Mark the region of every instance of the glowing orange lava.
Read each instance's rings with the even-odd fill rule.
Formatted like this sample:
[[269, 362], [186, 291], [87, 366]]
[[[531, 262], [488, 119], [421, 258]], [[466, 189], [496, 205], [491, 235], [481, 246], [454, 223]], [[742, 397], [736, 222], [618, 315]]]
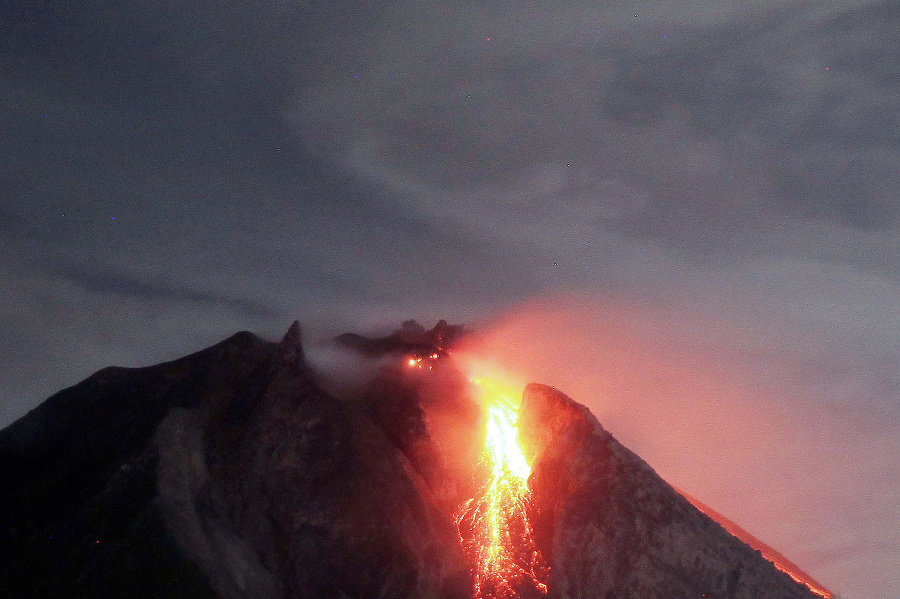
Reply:
[[531, 469], [518, 443], [517, 403], [510, 399], [517, 396], [494, 381], [483, 379], [472, 379], [483, 392], [483, 401], [487, 417], [485, 443], [482, 460], [488, 471], [488, 480], [476, 496], [463, 504], [455, 518], [459, 536], [465, 550], [474, 563], [474, 585], [475, 597], [505, 599], [546, 594], [547, 587], [544, 581], [549, 570], [535, 546], [527, 513], [531, 499], [527, 482]]
[[[421, 369], [426, 368], [430, 370], [434, 369], [432, 363], [440, 358], [440, 355], [436, 353], [432, 353], [424, 357], [420, 356], [413, 356], [408, 358], [406, 363], [409, 367]], [[428, 363], [424, 361], [428, 359]]]

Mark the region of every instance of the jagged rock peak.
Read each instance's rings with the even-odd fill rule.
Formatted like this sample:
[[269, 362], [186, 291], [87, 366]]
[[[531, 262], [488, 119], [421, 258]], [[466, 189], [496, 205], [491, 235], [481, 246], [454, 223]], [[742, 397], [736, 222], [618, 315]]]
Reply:
[[299, 321], [295, 320], [291, 325], [281, 341], [279, 347], [277, 363], [280, 368], [286, 368], [297, 370], [304, 368], [304, 353], [302, 345], [301, 332], [301, 327]]
[[400, 333], [407, 336], [422, 336], [425, 332], [425, 328], [413, 318], [405, 321], [401, 324]]
[[442, 319], [432, 329], [428, 330], [414, 320], [404, 321], [399, 329], [384, 337], [368, 337], [354, 333], [345, 333], [334, 338], [337, 344], [364, 355], [376, 357], [396, 353], [423, 355], [434, 353], [445, 355], [464, 337], [471, 334], [471, 330], [462, 325], [451, 325]]
[[588, 408], [576, 402], [554, 387], [536, 383], [529, 383], [523, 393], [521, 413], [526, 416], [522, 427], [527, 428], [526, 443], [531, 453], [539, 454], [561, 435], [571, 435], [587, 437], [594, 435], [607, 435], [601, 424]]

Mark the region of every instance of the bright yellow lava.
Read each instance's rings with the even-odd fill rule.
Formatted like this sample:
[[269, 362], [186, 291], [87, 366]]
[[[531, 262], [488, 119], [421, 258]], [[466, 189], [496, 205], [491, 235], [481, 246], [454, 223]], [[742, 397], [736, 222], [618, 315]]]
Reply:
[[532, 498], [527, 483], [531, 469], [518, 443], [517, 408], [514, 392], [493, 380], [476, 378], [472, 380], [482, 391], [486, 416], [485, 447], [481, 458], [489, 469], [488, 480], [476, 496], [463, 504], [456, 517], [456, 522], [462, 544], [475, 565], [475, 597], [482, 599], [492, 598], [507, 599], [524, 595], [540, 595], [548, 592], [544, 581], [548, 570], [535, 546], [527, 513]]

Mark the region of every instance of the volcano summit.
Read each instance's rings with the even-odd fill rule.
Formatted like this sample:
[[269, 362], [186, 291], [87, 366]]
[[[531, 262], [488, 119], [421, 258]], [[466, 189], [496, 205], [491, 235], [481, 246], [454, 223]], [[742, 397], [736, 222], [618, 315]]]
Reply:
[[831, 596], [789, 576], [693, 505], [607, 432], [588, 410], [552, 387], [530, 383], [520, 398], [477, 391], [453, 358], [454, 345], [466, 331], [442, 322], [429, 332], [410, 322], [392, 336], [376, 339], [344, 334], [337, 342], [376, 364], [375, 375], [349, 392], [336, 393], [306, 359], [297, 322], [277, 344], [244, 332], [183, 359], [145, 368], [107, 368], [56, 395], [0, 433], [0, 595], [7, 597], [376, 598], [569, 597], [654, 599], [691, 597], [800, 599]]

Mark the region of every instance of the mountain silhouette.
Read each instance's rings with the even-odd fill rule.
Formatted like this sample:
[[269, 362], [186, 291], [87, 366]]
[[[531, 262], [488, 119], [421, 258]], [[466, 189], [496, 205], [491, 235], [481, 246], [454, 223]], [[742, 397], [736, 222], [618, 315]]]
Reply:
[[[372, 339], [357, 335], [341, 336], [338, 343], [378, 361], [378, 372], [350, 397], [334, 395], [305, 357], [299, 324], [295, 322], [279, 344], [243, 332], [179, 360], [144, 368], [107, 368], [56, 394], [0, 433], [0, 597], [272, 598], [470, 598], [473, 593], [473, 570], [454, 525], [454, 510], [477, 489], [480, 410], [468, 395], [467, 379], [452, 364], [452, 344], [465, 330], [441, 322], [431, 332], [408, 321], [394, 336]], [[549, 563], [548, 597], [633, 598], [807, 598], [816, 596], [691, 504], [638, 457], [616, 441], [585, 408], [551, 387], [533, 384], [525, 389], [519, 414], [521, 442], [532, 463], [530, 512], [535, 542]]]

